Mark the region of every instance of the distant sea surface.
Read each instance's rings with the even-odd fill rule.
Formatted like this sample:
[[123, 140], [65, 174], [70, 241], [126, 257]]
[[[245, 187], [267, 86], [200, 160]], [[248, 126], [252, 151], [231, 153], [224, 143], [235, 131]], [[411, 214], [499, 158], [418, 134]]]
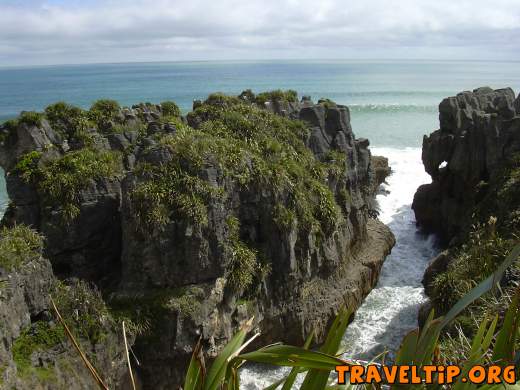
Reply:
[[274, 89], [295, 89], [302, 95], [310, 95], [315, 99], [326, 97], [350, 106], [352, 113], [352, 123], [356, 135], [369, 138], [373, 146], [382, 147], [419, 147], [423, 136], [437, 127], [437, 107], [441, 99], [461, 91], [487, 85], [496, 88], [510, 86], [520, 91], [520, 62], [469, 62], [381, 61], [363, 62], [355, 61], [304, 62], [296, 61], [284, 62], [266, 61], [262, 62], [206, 62], [148, 63], [51, 66], [24, 68], [0, 68], [0, 121], [16, 116], [21, 110], [41, 110], [49, 104], [62, 100], [87, 108], [98, 98], [112, 98], [124, 105], [130, 105], [143, 101], [157, 102], [174, 99], [185, 112], [190, 111], [193, 99], [204, 99], [208, 94], [218, 91], [235, 95], [248, 88], [256, 92]]

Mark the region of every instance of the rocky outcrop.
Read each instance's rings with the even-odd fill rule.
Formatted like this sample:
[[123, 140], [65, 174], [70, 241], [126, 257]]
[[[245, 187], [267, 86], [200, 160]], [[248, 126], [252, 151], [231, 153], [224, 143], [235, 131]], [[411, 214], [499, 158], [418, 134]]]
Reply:
[[[439, 106], [439, 115], [441, 128], [423, 139], [422, 159], [425, 168], [432, 178], [432, 183], [419, 187], [414, 197], [413, 206], [418, 224], [427, 230], [438, 234], [447, 248], [432, 260], [426, 270], [422, 282], [429, 300], [419, 310], [419, 323], [423, 324], [432, 309], [441, 316], [460, 298], [459, 294], [477, 281], [489, 276], [493, 269], [478, 262], [488, 256], [498, 262], [508, 250], [504, 249], [516, 242], [514, 215], [518, 206], [514, 190], [517, 185], [515, 177], [520, 149], [520, 97], [516, 97], [510, 88], [495, 90], [485, 87], [444, 99]], [[504, 278], [502, 288], [507, 289], [516, 276]]]
[[[429, 297], [432, 293], [434, 280], [437, 275], [446, 271], [448, 267], [450, 259], [449, 251], [442, 251], [441, 253], [431, 260], [428, 266], [425, 271], [422, 281], [422, 283], [425, 289], [425, 294]], [[425, 314], [428, 315], [428, 313]]]
[[504, 163], [520, 150], [520, 121], [519, 98], [515, 98], [514, 91], [508, 88], [495, 90], [485, 87], [469, 92], [463, 92], [454, 97], [444, 99], [439, 106], [440, 129], [423, 138], [422, 160], [425, 168], [432, 178], [432, 183], [421, 186], [414, 196], [413, 207], [418, 223], [426, 229], [438, 233], [446, 243], [456, 236], [467, 225], [475, 204], [489, 179], [503, 168]]
[[[105, 382], [112, 388], [123, 388], [127, 380], [126, 363], [123, 352], [123, 342], [118, 330], [109, 320], [107, 313], [99, 312], [100, 306], [94, 306], [95, 299], [100, 299], [90, 287], [77, 281], [59, 282], [55, 278], [49, 261], [37, 250], [27, 250], [29, 235], [36, 235], [20, 225], [12, 230], [4, 229], [0, 234], [0, 244], [2, 251], [0, 268], [0, 388], [25, 390], [42, 389], [90, 389], [97, 386], [66, 335], [62, 326], [55, 318], [50, 299], [52, 295], [64, 316], [68, 317], [68, 324], [84, 351], [89, 357]], [[96, 331], [100, 338], [89, 337], [83, 330]], [[85, 314], [89, 311], [89, 323], [87, 326]], [[16, 257], [20, 257], [16, 262], [8, 263]], [[17, 251], [9, 250], [16, 245]], [[89, 299], [80, 302], [78, 298]]]
[[[375, 190], [390, 172], [385, 158], [372, 159], [366, 139], [356, 139], [351, 128], [348, 108], [326, 101], [320, 103], [274, 100], [258, 104], [250, 92], [237, 99], [214, 94], [205, 102], [198, 102], [187, 118], [170, 117], [160, 105], [142, 105], [114, 111], [107, 117], [105, 110], [90, 116], [101, 122], [72, 135], [54, 130], [61, 122], [20, 123], [4, 130], [1, 163], [7, 173], [7, 186], [12, 203], [3, 222], [7, 226], [25, 222], [47, 237], [45, 251], [60, 279], [72, 276], [94, 281], [103, 292], [111, 309], [125, 313], [140, 331], [133, 348], [143, 362], [138, 373], [146, 389], [163, 389], [179, 384], [193, 346], [201, 336], [208, 356], [215, 356], [241, 323], [253, 317], [262, 334], [261, 342], [282, 341], [301, 344], [312, 329], [316, 330], [316, 342], [322, 341], [326, 329], [340, 305], [357, 308], [376, 282], [383, 262], [395, 242], [391, 231], [375, 218]], [[74, 191], [64, 192], [53, 189], [49, 171], [61, 182], [76, 184]], [[62, 176], [63, 167], [72, 171], [79, 161], [89, 177]], [[114, 104], [104, 102], [103, 108]]]

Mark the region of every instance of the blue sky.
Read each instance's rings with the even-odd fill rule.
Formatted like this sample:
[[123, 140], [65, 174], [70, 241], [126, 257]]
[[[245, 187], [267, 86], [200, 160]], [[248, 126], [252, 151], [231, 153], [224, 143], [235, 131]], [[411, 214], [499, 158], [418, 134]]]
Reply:
[[80, 1], [53, 0], [45, 1], [31, 1], [0, 0], [0, 66], [103, 62], [253, 59], [364, 59], [371, 58], [520, 60], [520, 0], [363, 0], [265, 0], [261, 1], [229, 0], [195, 0], [185, 1], [165, 0], [143, 1], [136, 0]]

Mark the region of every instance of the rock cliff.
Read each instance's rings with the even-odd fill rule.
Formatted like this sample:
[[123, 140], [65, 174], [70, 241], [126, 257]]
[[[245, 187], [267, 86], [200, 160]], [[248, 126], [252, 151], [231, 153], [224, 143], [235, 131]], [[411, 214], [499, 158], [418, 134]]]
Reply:
[[486, 191], [486, 183], [504, 167], [505, 162], [520, 150], [520, 100], [510, 88], [494, 90], [485, 87], [469, 92], [463, 92], [454, 97], [445, 98], [439, 105], [440, 129], [423, 138], [422, 160], [425, 168], [432, 178], [432, 183], [421, 186], [416, 193], [412, 206], [419, 224], [428, 230], [436, 232], [446, 241], [451, 240], [467, 226], [476, 204]]
[[[519, 230], [520, 150], [520, 100], [510, 88], [494, 90], [485, 87], [469, 92], [463, 92], [454, 97], [444, 99], [439, 106], [440, 129], [425, 137], [423, 141], [422, 159], [426, 170], [432, 177], [432, 183], [420, 187], [415, 194], [413, 206], [418, 224], [440, 236], [446, 249], [432, 260], [423, 278], [426, 293], [432, 300], [419, 311], [420, 322], [426, 318], [432, 307], [438, 315], [445, 313], [474, 285], [492, 273], [517, 242]], [[502, 310], [509, 305], [508, 295], [520, 279], [516, 263], [501, 282], [501, 287], [505, 294], [497, 294], [493, 298], [494, 306], [489, 304], [486, 297], [469, 308], [457, 322], [469, 338], [474, 331], [472, 317], [482, 318], [493, 310]]]
[[59, 281], [54, 277], [50, 262], [40, 254], [44, 239], [34, 231], [22, 225], [9, 229], [3, 228], [0, 233], [0, 341], [0, 389], [89, 389], [97, 386], [96, 382], [88, 374], [79, 356], [66, 336], [64, 328], [54, 317], [50, 299], [51, 294], [60, 308], [61, 314], [67, 318], [67, 324], [96, 369], [103, 373], [105, 383], [112, 388], [122, 388], [127, 379], [126, 363], [124, 359], [122, 337], [114, 320], [109, 314], [98, 292], [85, 283], [77, 280]]
[[315, 328], [318, 343], [341, 304], [356, 309], [377, 281], [381, 265], [394, 243], [393, 235], [376, 217], [375, 192], [390, 170], [384, 158], [372, 160], [366, 139], [356, 139], [351, 128], [348, 108], [326, 100], [314, 103], [307, 98], [297, 102], [295, 93], [278, 91], [256, 95], [247, 90], [237, 98], [214, 93], [205, 102], [195, 102], [193, 111], [183, 118], [174, 103], [144, 104], [122, 109], [113, 101], [99, 101], [87, 112], [62, 103], [48, 107], [44, 115], [23, 112], [18, 120], [1, 126], [0, 165], [4, 168], [11, 202], [3, 221], [4, 226], [30, 225], [46, 238], [44, 251], [58, 279], [80, 278], [97, 284], [114, 318], [125, 318], [135, 329], [134, 351], [143, 363], [137, 371], [145, 389], [170, 388], [180, 383], [189, 355], [199, 336], [209, 357], [214, 356], [242, 322], [252, 318], [262, 333], [260, 342], [283, 341], [301, 344], [308, 333]]

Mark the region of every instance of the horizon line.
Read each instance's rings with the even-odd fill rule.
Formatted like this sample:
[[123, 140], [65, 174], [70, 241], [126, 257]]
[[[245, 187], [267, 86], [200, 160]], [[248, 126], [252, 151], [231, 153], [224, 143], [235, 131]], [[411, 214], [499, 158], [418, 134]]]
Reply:
[[520, 63], [520, 59], [449, 59], [427, 58], [377, 58], [370, 57], [366, 58], [350, 59], [335, 58], [313, 59], [306, 58], [292, 59], [224, 59], [190, 60], [169, 60], [129, 61], [85, 62], [70, 62], [50, 64], [28, 64], [8, 65], [0, 64], [0, 70], [26, 68], [38, 68], [68, 66], [105, 65], [146, 64], [178, 64], [201, 63], [245, 63], [280, 62], [314, 62], [318, 63], [335, 62], [430, 62], [463, 63], [468, 62], [501, 63]]

